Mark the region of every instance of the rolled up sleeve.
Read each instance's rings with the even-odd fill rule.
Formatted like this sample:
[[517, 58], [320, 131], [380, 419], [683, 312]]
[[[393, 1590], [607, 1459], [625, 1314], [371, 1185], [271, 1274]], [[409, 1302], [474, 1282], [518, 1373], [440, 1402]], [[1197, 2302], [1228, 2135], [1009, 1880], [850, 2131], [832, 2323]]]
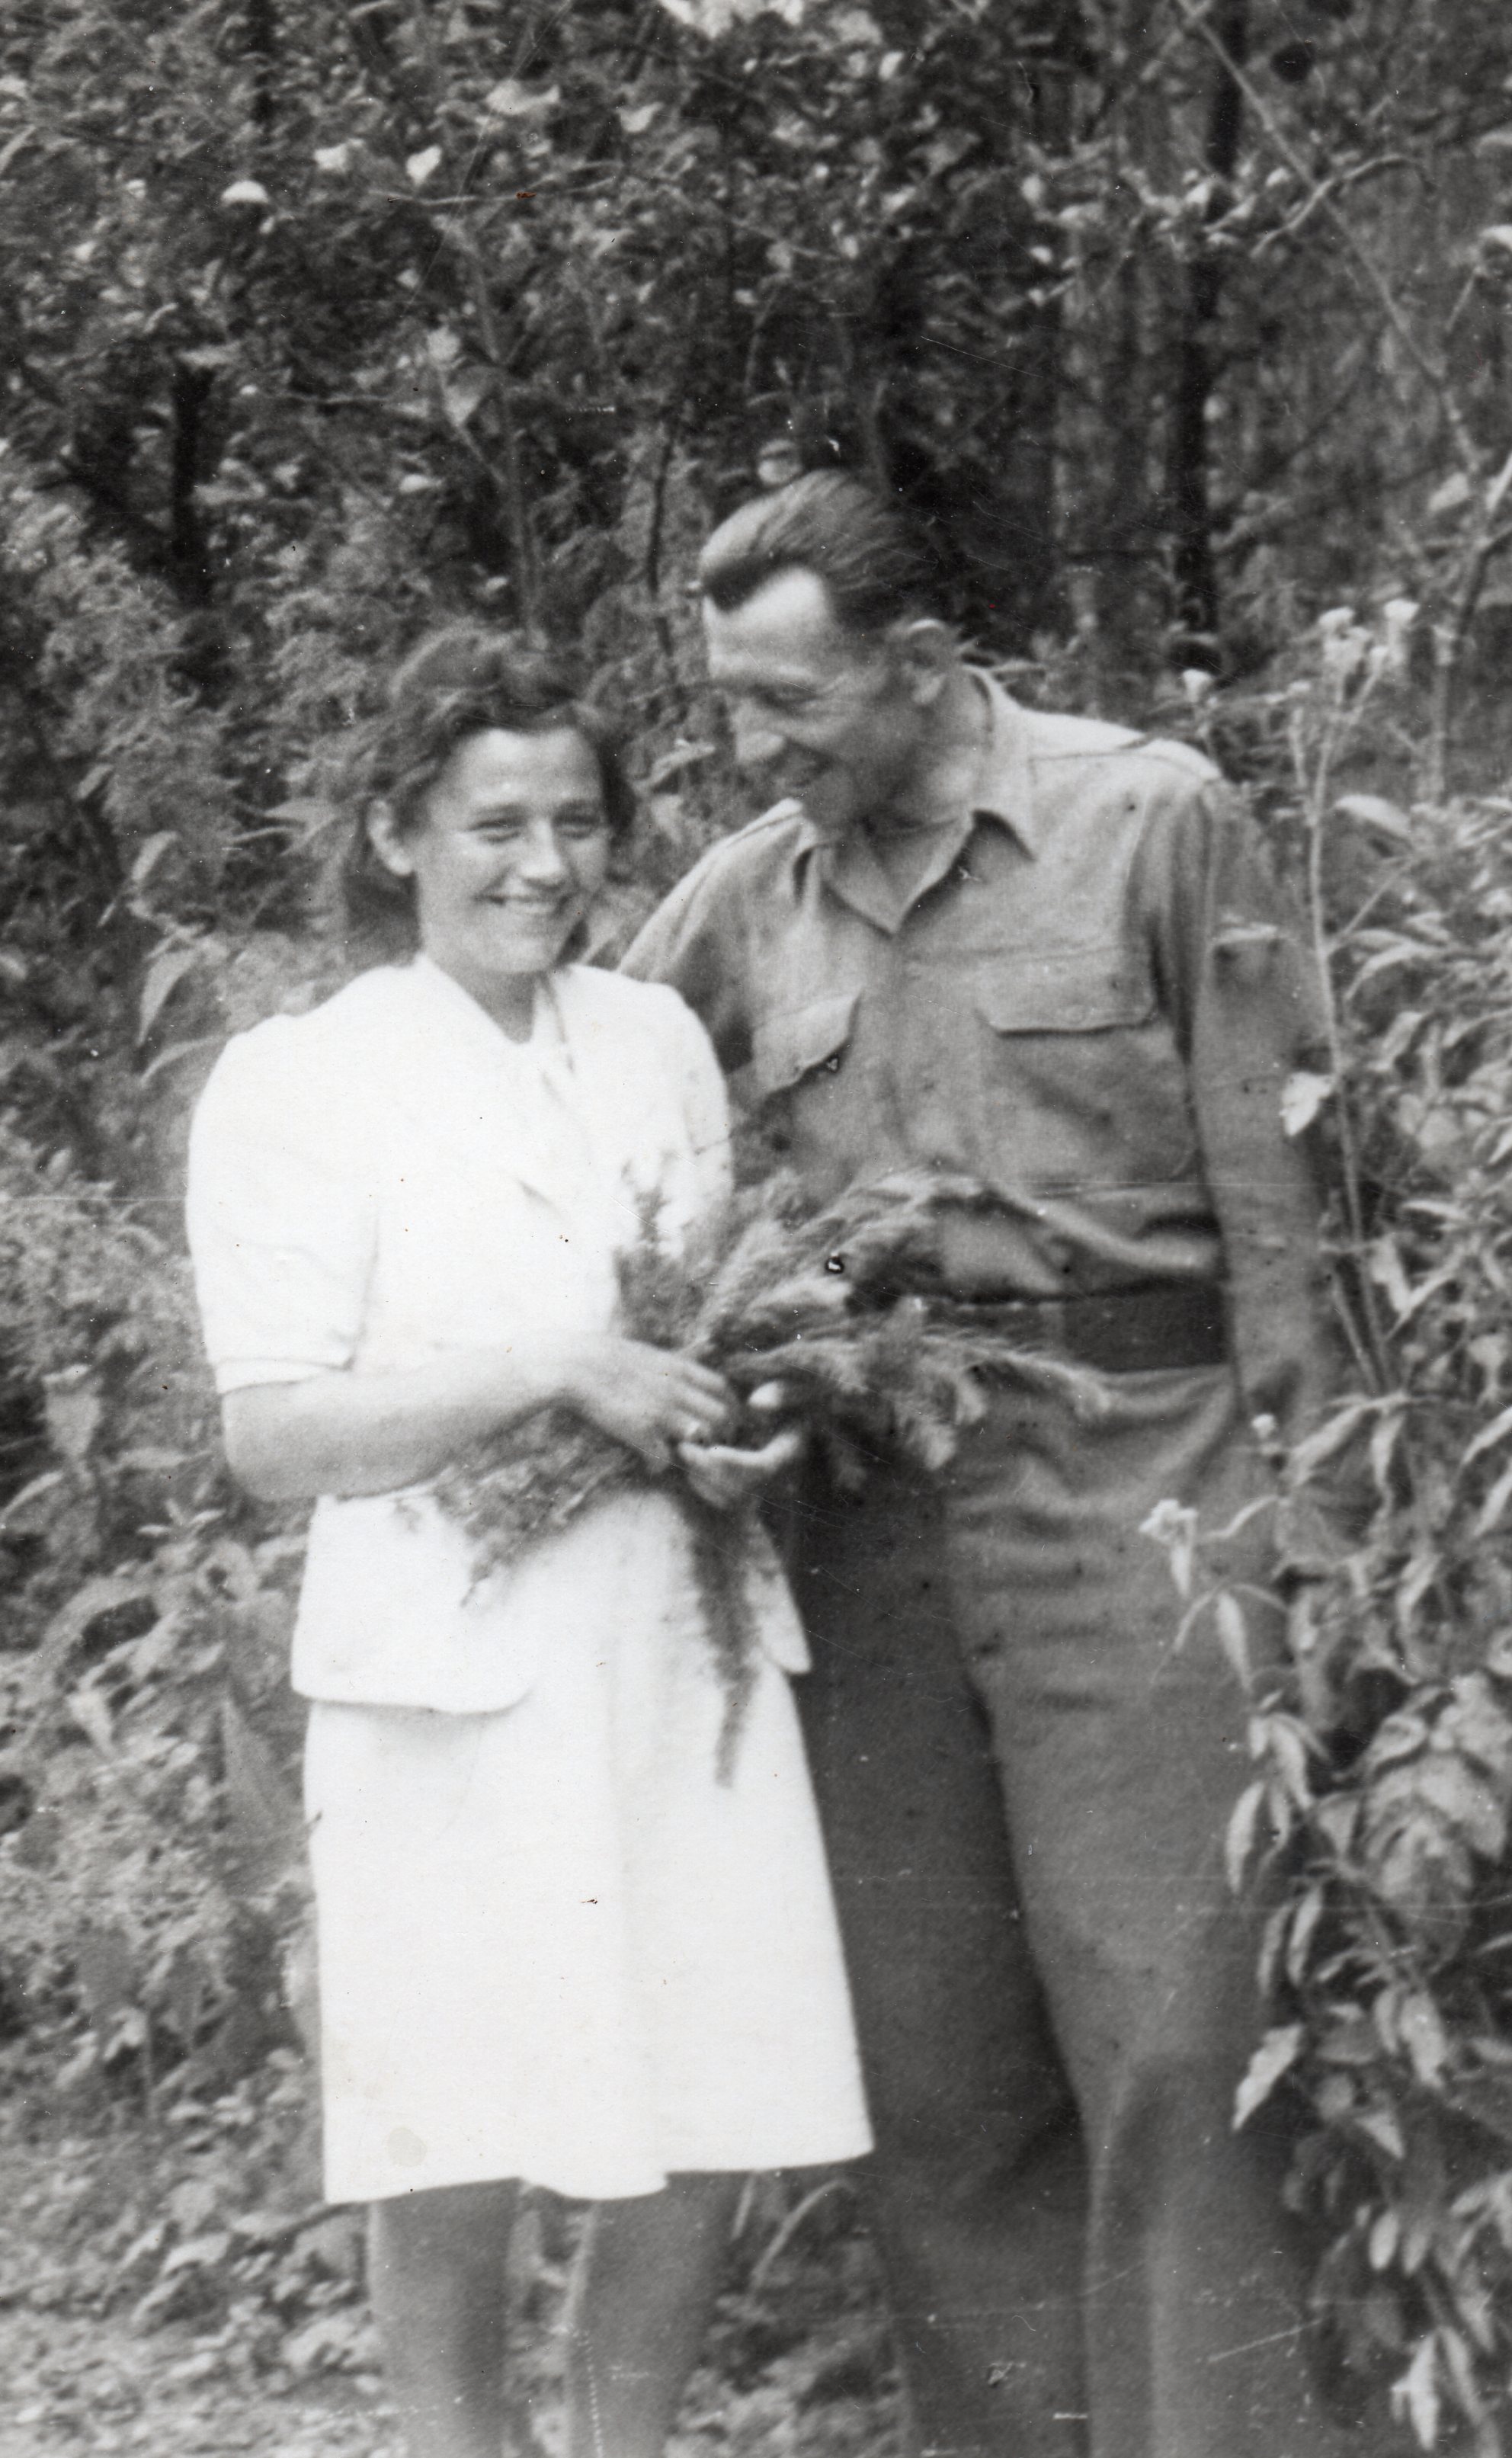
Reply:
[[1309, 1140], [1287, 1134], [1282, 1095], [1294, 1072], [1320, 1065], [1322, 994], [1263, 844], [1236, 795], [1214, 783], [1178, 808], [1153, 815], [1143, 844], [1141, 883], [1167, 1008], [1176, 1023], [1187, 1063], [1204, 1171], [1222, 1237], [1235, 1364], [1250, 1410], [1270, 1413], [1290, 1432], [1336, 1385], [1339, 1361], [1330, 1339], [1320, 1242], [1318, 1173]]
[[290, 1020], [275, 1019], [230, 1044], [211, 1075], [193, 1122], [189, 1155], [187, 1224], [205, 1344], [221, 1395], [251, 1385], [301, 1380], [349, 1366], [356, 1349], [375, 1247], [375, 1207], [354, 1158], [351, 1126], [340, 1085], [321, 1080]]

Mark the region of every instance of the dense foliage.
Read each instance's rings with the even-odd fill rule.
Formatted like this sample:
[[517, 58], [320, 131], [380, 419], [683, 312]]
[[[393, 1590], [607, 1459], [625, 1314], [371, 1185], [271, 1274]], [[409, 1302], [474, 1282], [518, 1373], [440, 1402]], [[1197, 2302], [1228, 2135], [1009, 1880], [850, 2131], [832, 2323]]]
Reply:
[[1224, 1536], [1169, 1505], [1156, 1517], [1188, 1605], [1183, 1644], [1222, 1644], [1250, 1697], [1253, 1779], [1237, 1803], [1227, 1844], [1234, 1886], [1255, 1888], [1268, 1909], [1260, 1972], [1274, 2013], [1239, 2098], [1241, 2122], [1279, 2090], [1302, 2114], [1290, 2195], [1322, 2230], [1315, 2307], [1357, 2385], [1391, 2384], [1393, 2403], [1427, 2448], [1465, 2428], [1483, 2458], [1507, 2448], [1508, 2288], [1512, 2283], [1512, 1977], [1508, 1871], [1512, 1828], [1512, 1328], [1508, 1318], [1512, 1153], [1511, 802], [1499, 797], [1407, 814], [1381, 797], [1335, 792], [1335, 764], [1360, 731], [1392, 721], [1400, 624], [1373, 633], [1339, 609], [1325, 618], [1316, 668], [1248, 712], [1284, 746], [1294, 774], [1288, 817], [1304, 851], [1314, 929], [1332, 968], [1333, 1074], [1293, 1079], [1294, 1124], [1332, 1116], [1337, 1168], [1333, 1225], [1339, 1319], [1353, 1361], [1349, 1390], [1289, 1455], [1277, 1454], [1276, 1533], [1302, 1582], [1282, 1662], [1266, 1644], [1264, 1607], [1224, 1580]]
[[[1318, 2295], [1360, 2377], [1392, 2381], [1425, 2445], [1464, 2424], [1486, 2455], [1506, 2446], [1512, 2144], [1505, 1883], [1512, 1797], [1512, 1252], [1506, 733], [1490, 684], [1505, 646], [1512, 454], [1503, 332], [1512, 249], [1512, 20], [1471, 0], [14, 0], [0, 31], [0, 2052], [10, 2080], [95, 2141], [125, 2124], [150, 2145], [154, 2188], [110, 2256], [147, 2319], [194, 2309], [260, 2362], [364, 2362], [353, 2245], [316, 2218], [300, 2070], [295, 1723], [281, 1675], [300, 1540], [224, 1484], [188, 1305], [176, 1208], [184, 1114], [225, 1031], [317, 994], [344, 960], [308, 897], [330, 819], [326, 750], [392, 649], [440, 614], [489, 612], [568, 636], [635, 726], [644, 789], [641, 845], [605, 917], [609, 939], [735, 809], [682, 589], [697, 535], [782, 449], [810, 466], [837, 456], [904, 490], [955, 553], [966, 623], [1022, 690], [1195, 733], [1251, 784], [1335, 969], [1334, 1063], [1291, 1096], [1335, 1138], [1338, 1284], [1358, 1396], [1286, 1467], [1290, 1543], [1315, 1579], [1278, 1682], [1208, 1532], [1168, 1528], [1199, 1614], [1253, 1685], [1255, 1776], [1231, 1840], [1236, 1879], [1274, 1890], [1266, 1966], [1275, 2014], [1247, 2093], [1290, 2092], [1309, 2120], [1295, 2186], [1329, 2237]], [[1308, 1505], [1344, 1484], [1347, 1545], [1331, 1569]]]

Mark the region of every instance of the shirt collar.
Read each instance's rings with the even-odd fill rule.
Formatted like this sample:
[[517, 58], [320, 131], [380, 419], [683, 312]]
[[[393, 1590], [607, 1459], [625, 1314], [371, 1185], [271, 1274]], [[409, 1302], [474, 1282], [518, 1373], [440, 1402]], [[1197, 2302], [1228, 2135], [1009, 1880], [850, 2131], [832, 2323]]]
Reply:
[[[1017, 704], [988, 672], [973, 666], [966, 671], [987, 702], [988, 731], [982, 749], [977, 780], [970, 806], [972, 815], [992, 819], [1006, 827], [1031, 858], [1039, 857], [1045, 839], [1045, 823], [1035, 805], [1028, 713]], [[816, 849], [837, 845], [843, 832], [821, 825], [796, 801], [775, 806], [773, 817], [791, 809], [797, 821], [793, 848], [795, 865]]]
[[975, 667], [967, 671], [987, 700], [990, 729], [984, 746], [972, 808], [978, 814], [995, 819], [1007, 827], [1031, 858], [1037, 858], [1045, 844], [1046, 823], [1036, 802], [1030, 743], [1031, 721], [1027, 713], [1014, 701], [990, 674]]

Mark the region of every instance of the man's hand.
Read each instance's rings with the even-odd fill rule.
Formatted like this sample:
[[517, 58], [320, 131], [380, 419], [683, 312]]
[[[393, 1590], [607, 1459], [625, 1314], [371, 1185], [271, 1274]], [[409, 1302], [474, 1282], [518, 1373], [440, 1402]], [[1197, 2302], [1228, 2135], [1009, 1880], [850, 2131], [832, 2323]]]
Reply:
[[695, 1494], [715, 1509], [730, 1510], [756, 1504], [776, 1477], [797, 1463], [805, 1448], [802, 1428], [788, 1425], [758, 1449], [687, 1442], [676, 1446], [676, 1455]]

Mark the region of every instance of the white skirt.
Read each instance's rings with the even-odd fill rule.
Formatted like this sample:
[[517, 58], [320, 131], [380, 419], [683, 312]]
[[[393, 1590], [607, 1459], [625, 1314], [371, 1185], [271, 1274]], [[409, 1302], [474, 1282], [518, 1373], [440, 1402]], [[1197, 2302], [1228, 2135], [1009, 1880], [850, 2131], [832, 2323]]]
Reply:
[[308, 1731], [307, 1807], [318, 1917], [326, 2193], [333, 2201], [367, 2200], [445, 2185], [517, 2177], [576, 2198], [610, 2198], [657, 2191], [672, 2172], [766, 2169], [849, 2159], [870, 2147], [834, 1908], [787, 1677], [763, 1656], [729, 1782], [715, 1772], [724, 1703], [692, 1606], [687, 1614], [627, 1614], [611, 1635], [591, 1627], [551, 1656], [526, 1699], [489, 1715], [315, 1703]]

